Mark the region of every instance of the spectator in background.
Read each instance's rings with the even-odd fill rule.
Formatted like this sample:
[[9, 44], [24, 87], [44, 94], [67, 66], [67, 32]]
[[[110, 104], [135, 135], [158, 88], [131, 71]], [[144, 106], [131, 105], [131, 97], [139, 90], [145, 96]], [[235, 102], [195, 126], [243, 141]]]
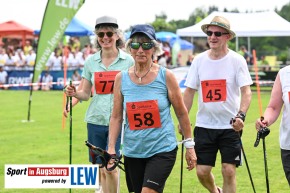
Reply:
[[24, 55], [28, 55], [30, 50], [34, 48], [31, 46], [31, 43], [28, 39], [27, 41], [26, 39], [25, 44], [23, 48]]
[[271, 70], [271, 66], [269, 66], [269, 62], [266, 60], [264, 55], [263, 54], [260, 58], [260, 59], [257, 64], [259, 64], [257, 65], [261, 68], [258, 70], [265, 71], [270, 71]]
[[193, 54], [189, 54], [188, 57], [186, 64], [188, 66], [190, 66], [194, 58]]
[[41, 80], [42, 86], [41, 85], [41, 90], [47, 91], [51, 89], [53, 85], [52, 86], [53, 78], [50, 74], [49, 71], [46, 71], [44, 74], [44, 75]]
[[240, 52], [239, 52], [245, 59], [248, 65], [252, 65], [253, 64], [252, 61], [252, 54], [251, 56], [250, 52], [248, 52], [245, 46], [241, 46], [240, 48]]
[[[3, 65], [0, 65], [0, 85], [8, 84], [7, 83], [7, 79], [8, 75], [6, 71], [3, 70]], [[8, 87], [4, 87], [5, 90], [9, 88]]]
[[167, 67], [166, 56], [165, 57], [165, 52], [162, 53], [162, 54], [158, 56], [158, 61], [157, 61], [160, 66]]
[[0, 47], [0, 65], [4, 66], [5, 65], [7, 60], [8, 60], [8, 54], [7, 56], [6, 51], [1, 45]]
[[35, 63], [36, 58], [36, 54], [33, 49], [30, 49], [28, 53], [28, 55], [26, 55], [25, 62], [25, 69], [28, 70], [33, 70]]

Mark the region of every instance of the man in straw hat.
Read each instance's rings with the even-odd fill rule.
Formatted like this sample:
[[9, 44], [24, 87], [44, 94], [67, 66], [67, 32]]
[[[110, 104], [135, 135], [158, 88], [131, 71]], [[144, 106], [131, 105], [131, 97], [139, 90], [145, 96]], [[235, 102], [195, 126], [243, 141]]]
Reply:
[[[185, 84], [187, 87], [184, 93], [184, 101], [189, 113], [192, 105], [194, 96], [196, 91], [198, 92], [198, 111], [196, 117], [196, 122], [194, 132], [195, 148], [197, 156], [197, 175], [202, 185], [211, 193], [236, 193], [236, 167], [240, 165], [241, 157], [241, 152], [240, 135], [244, 126], [245, 117], [251, 101], [251, 93], [250, 86], [252, 82], [245, 59], [239, 54], [229, 49], [227, 45], [228, 41], [235, 37], [235, 33], [231, 30], [229, 21], [225, 18], [217, 15], [209, 24], [205, 24], [201, 26], [202, 31], [208, 35], [207, 39], [210, 49], [200, 54], [195, 57], [189, 71]], [[215, 184], [214, 176], [211, 171], [215, 165], [216, 157], [218, 151], [220, 151], [221, 155], [223, 182], [223, 187], [221, 188]]]

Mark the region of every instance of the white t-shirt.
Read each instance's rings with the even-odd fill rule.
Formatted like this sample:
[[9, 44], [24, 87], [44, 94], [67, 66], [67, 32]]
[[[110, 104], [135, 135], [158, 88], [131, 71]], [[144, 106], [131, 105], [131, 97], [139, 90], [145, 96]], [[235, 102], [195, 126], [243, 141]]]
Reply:
[[208, 57], [208, 50], [196, 56], [191, 65], [186, 79], [185, 86], [189, 87], [198, 91], [198, 111], [196, 117], [196, 126], [212, 129], [228, 129], [232, 128], [230, 121], [238, 112], [240, 107], [240, 87], [253, 84], [245, 59], [242, 56], [231, 50], [229, 50], [228, 54], [222, 58], [217, 60], [213, 60]]
[[6, 71], [2, 71], [1, 73], [0, 71], [0, 84], [6, 84], [7, 77], [8, 75]]
[[280, 145], [281, 149], [288, 150], [290, 150], [290, 66], [287, 66], [279, 70], [281, 85], [282, 89], [284, 106], [283, 111], [282, 117], [280, 125]]

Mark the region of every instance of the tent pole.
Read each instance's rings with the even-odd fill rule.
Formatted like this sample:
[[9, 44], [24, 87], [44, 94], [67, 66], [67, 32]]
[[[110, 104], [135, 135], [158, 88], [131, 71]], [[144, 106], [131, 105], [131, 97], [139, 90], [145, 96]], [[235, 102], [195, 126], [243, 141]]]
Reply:
[[239, 41], [237, 35], [236, 37], [236, 52], [240, 51], [239, 50]]

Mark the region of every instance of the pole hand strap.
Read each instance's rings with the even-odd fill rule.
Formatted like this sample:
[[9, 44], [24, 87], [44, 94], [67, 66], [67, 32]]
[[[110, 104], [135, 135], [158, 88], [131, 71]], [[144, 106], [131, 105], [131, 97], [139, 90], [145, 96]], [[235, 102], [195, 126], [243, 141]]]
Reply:
[[[110, 154], [106, 151], [101, 148], [97, 147], [93, 145], [87, 141], [85, 141], [86, 146], [88, 146], [90, 151], [90, 154], [92, 158], [92, 163], [95, 164], [96, 162], [97, 157], [99, 157], [100, 158], [102, 163], [100, 167], [100, 168], [105, 167], [108, 171], [112, 171], [113, 170], [117, 167], [125, 172], [124, 168], [120, 165], [124, 165], [124, 163], [120, 160], [122, 159], [122, 155], [118, 157], [116, 154]], [[113, 161], [113, 166], [108, 168], [108, 163], [112, 161]]]
[[184, 147], [188, 149], [193, 148], [194, 148], [195, 144], [194, 140], [192, 138], [189, 138], [185, 139], [181, 141], [178, 142], [178, 146], [180, 144], [184, 144]]

